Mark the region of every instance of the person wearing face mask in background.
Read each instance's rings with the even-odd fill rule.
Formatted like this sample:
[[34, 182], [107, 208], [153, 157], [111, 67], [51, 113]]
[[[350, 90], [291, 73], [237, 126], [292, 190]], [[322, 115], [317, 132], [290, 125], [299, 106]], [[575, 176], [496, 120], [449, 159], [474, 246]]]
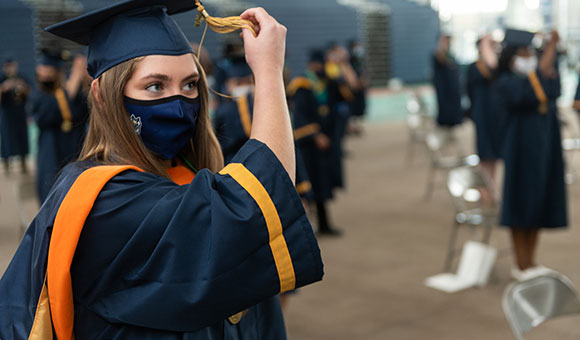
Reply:
[[436, 120], [438, 125], [444, 127], [452, 127], [462, 123], [464, 115], [461, 105], [460, 82], [459, 68], [450, 52], [451, 36], [447, 34], [442, 34], [439, 39], [437, 47], [432, 59], [433, 63], [433, 76], [432, 80], [436, 92], [438, 111]]
[[504, 46], [499, 59], [496, 77], [492, 90], [493, 105], [505, 119], [502, 144], [502, 155], [505, 165], [504, 185], [500, 224], [511, 228], [516, 265], [512, 270], [512, 276], [519, 281], [547, 271], [546, 267], [536, 265], [536, 251], [541, 228], [562, 228], [567, 226], [567, 204], [559, 120], [558, 122], [556, 100], [560, 95], [560, 81], [555, 65], [556, 52], [559, 36], [557, 32], [553, 31], [550, 39], [539, 59], [531, 45], [534, 34], [529, 32], [516, 30], [507, 30], [504, 41]]
[[365, 63], [365, 50], [359, 41], [352, 39], [348, 44], [351, 66], [356, 75], [358, 86], [352, 90], [354, 98], [350, 103], [350, 109], [352, 117], [350, 126], [349, 127], [349, 131], [355, 134], [359, 134], [362, 133], [362, 121], [364, 117], [366, 109], [366, 103], [367, 81]]
[[49, 51], [45, 50], [36, 71], [38, 87], [31, 101], [30, 111], [39, 130], [37, 159], [36, 166], [36, 183], [38, 198], [41, 204], [45, 199], [54, 182], [59, 171], [79, 154], [86, 129], [86, 121], [88, 113], [81, 88], [83, 77], [86, 73], [86, 59], [81, 56], [75, 58], [69, 78], [65, 80], [63, 68], [62, 52]]
[[20, 157], [21, 173], [27, 173], [26, 156], [29, 151], [28, 131], [26, 111], [25, 107], [29, 96], [30, 88], [26, 79], [19, 73], [18, 62], [11, 58], [6, 58], [2, 66], [2, 73], [0, 76], [0, 156], [3, 161], [5, 172], [8, 175], [10, 166], [9, 159], [12, 157]]
[[[216, 135], [220, 144], [224, 158], [224, 163], [228, 164], [243, 145], [249, 140], [253, 116], [254, 87], [252, 71], [244, 60], [238, 60], [229, 66], [227, 70], [225, 84], [228, 94], [235, 98], [227, 99], [222, 101], [212, 117], [212, 121]], [[302, 158], [298, 150], [296, 148], [296, 188], [301, 198], [305, 199], [312, 196], [311, 184], [308, 178]]]

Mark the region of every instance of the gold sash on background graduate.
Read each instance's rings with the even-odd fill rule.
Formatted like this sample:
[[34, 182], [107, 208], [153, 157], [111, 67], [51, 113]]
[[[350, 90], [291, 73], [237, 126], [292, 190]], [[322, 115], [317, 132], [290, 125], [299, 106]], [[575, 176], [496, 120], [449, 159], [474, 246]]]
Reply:
[[58, 104], [61, 114], [63, 120], [61, 124], [61, 131], [67, 133], [71, 131], [73, 126], [72, 121], [72, 116], [69, 104], [64, 91], [62, 88], [57, 88], [54, 94]]
[[540, 103], [538, 109], [541, 114], [548, 114], [548, 99], [546, 94], [543, 88], [535, 71], [528, 74], [528, 78], [536, 96], [536, 97]]

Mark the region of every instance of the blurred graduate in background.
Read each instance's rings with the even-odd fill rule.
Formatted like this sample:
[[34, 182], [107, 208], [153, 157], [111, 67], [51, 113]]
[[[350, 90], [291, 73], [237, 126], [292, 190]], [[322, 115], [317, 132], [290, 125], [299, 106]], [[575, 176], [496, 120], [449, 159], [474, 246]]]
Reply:
[[531, 45], [534, 34], [526, 31], [507, 30], [504, 41], [504, 46], [498, 62], [497, 78], [493, 85], [492, 96], [493, 105], [505, 119], [505, 126], [502, 147], [502, 155], [505, 165], [504, 187], [500, 224], [510, 227], [512, 236], [517, 266], [512, 271], [512, 277], [521, 280], [548, 270], [536, 263], [536, 252], [541, 228], [561, 228], [567, 225], [567, 204], [560, 131], [560, 124], [558, 120], [556, 100], [560, 95], [560, 79], [555, 68], [556, 49], [559, 39], [558, 33], [554, 31], [549, 42], [538, 59], [535, 49]]
[[439, 126], [452, 127], [462, 123], [464, 115], [461, 105], [460, 84], [460, 79], [459, 68], [450, 51], [451, 40], [451, 36], [447, 34], [443, 34], [439, 37], [437, 48], [432, 58], [433, 64], [433, 83], [436, 92], [438, 112], [436, 121]]
[[30, 87], [28, 82], [19, 72], [19, 65], [17, 61], [11, 57], [7, 57], [2, 64], [2, 74], [0, 74], [0, 157], [2, 158], [5, 171], [8, 175], [10, 168], [10, 157], [19, 157], [22, 173], [27, 173], [26, 156], [29, 151], [28, 133], [26, 107], [30, 91]]

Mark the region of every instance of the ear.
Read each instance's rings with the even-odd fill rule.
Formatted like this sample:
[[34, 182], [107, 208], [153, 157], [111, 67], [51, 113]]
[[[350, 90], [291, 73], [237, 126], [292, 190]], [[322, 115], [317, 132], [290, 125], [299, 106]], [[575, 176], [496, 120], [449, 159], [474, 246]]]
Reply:
[[98, 79], [94, 79], [93, 81], [92, 79], [90, 90], [91, 88], [91, 92], [94, 98], [99, 104], [100, 106], [100, 100], [98, 95], [99, 89], [99, 83]]

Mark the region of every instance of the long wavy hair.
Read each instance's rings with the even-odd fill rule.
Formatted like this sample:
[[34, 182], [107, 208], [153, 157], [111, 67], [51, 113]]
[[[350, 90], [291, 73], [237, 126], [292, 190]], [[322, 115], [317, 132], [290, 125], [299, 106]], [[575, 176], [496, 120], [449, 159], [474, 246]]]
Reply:
[[[145, 57], [139, 57], [119, 64], [103, 73], [98, 79], [97, 100], [92, 90], [89, 96], [90, 115], [88, 132], [79, 157], [79, 161], [92, 161], [100, 164], [115, 165], [134, 165], [148, 172], [168, 178], [163, 161], [146, 147], [135, 131], [129, 115], [124, 104], [124, 93], [126, 85], [140, 62]], [[197, 58], [192, 54], [200, 75], [197, 85], [200, 101], [200, 109], [194, 134], [182, 153], [191, 164], [198, 169], [207, 168], [215, 173], [223, 167], [223, 157], [220, 146], [213, 130], [209, 116], [208, 101], [209, 96], [205, 73]]]

